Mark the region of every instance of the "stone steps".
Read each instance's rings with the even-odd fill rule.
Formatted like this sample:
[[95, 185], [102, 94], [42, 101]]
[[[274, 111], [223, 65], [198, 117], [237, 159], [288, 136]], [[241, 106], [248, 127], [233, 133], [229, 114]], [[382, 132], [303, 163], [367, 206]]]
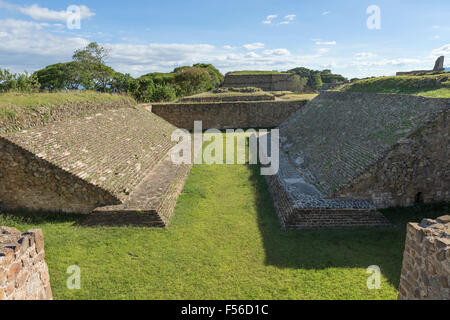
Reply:
[[[274, 205], [283, 229], [336, 228], [361, 227], [387, 227], [391, 226], [390, 222], [379, 212], [371, 201], [358, 199], [340, 199], [330, 198], [317, 190], [313, 184], [308, 181], [308, 173], [301, 171], [294, 166], [284, 152], [280, 151], [280, 167], [278, 173], [272, 176], [266, 176], [266, 180], [274, 201]], [[266, 140], [270, 141], [270, 137]]]
[[135, 189], [124, 203], [120, 205], [100, 207], [95, 209], [92, 214], [87, 217], [82, 225], [93, 226], [99, 225], [106, 226], [125, 226], [166, 227], [169, 225], [178, 196], [182, 189], [191, 167], [190, 165], [176, 165], [172, 163], [169, 152], [163, 160], [158, 164], [152, 170]]

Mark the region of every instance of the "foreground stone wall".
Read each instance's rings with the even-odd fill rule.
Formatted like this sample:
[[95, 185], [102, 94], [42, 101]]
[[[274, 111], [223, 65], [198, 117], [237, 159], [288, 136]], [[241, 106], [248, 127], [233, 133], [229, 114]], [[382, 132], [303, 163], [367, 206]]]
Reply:
[[267, 74], [245, 75], [240, 75], [226, 74], [224, 82], [223, 87], [233, 87], [237, 88], [248, 87], [256, 87], [266, 91], [285, 91], [300, 92], [303, 88], [301, 81], [299, 76], [295, 74]]
[[411, 223], [408, 225], [406, 242], [399, 292], [399, 300], [450, 300], [450, 216], [444, 216], [435, 220], [427, 219], [423, 220], [421, 224]]
[[179, 128], [183, 128], [189, 130], [193, 130], [194, 125], [194, 121], [203, 121], [203, 129], [207, 129], [214, 128], [218, 129], [237, 128], [269, 128], [278, 126], [290, 116], [304, 106], [309, 101], [305, 100], [300, 100], [296, 101], [270, 101], [248, 102], [201, 103], [167, 104], [156, 104], [152, 106], [152, 112]]
[[43, 232], [40, 230], [32, 230], [22, 233], [14, 228], [0, 227], [0, 300], [52, 300], [52, 294], [48, 269], [44, 259], [45, 257]]

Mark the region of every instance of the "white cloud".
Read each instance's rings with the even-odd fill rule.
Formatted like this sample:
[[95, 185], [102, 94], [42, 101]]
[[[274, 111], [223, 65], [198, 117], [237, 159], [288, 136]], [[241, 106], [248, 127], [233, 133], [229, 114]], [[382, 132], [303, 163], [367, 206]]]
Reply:
[[256, 42], [258, 43], [254, 43], [243, 45], [243, 48], [250, 51], [256, 50], [264, 48], [264, 43]]
[[[289, 24], [295, 20], [296, 16], [295, 14], [284, 15], [283, 21], [280, 22], [275, 24], [276, 25], [285, 25]], [[273, 24], [278, 17], [278, 15], [274, 14], [273, 14], [266, 17], [266, 20], [262, 21], [263, 24]]]
[[294, 14], [289, 14], [291, 15], [287, 15], [286, 14], [285, 19], [289, 21], [293, 21], [296, 17], [296, 15]]
[[273, 20], [277, 18], [279, 16], [275, 14], [270, 14], [272, 15], [269, 15], [265, 18], [267, 19], [261, 22], [264, 24], [271, 24]]
[[[66, 22], [70, 16], [70, 13], [65, 10], [57, 11], [42, 7], [36, 4], [29, 6], [25, 6], [23, 7], [0, 0], [0, 8], [5, 8], [9, 10], [13, 10], [21, 12], [21, 13], [30, 17], [34, 20], [41, 21], [51, 21]], [[95, 13], [91, 9], [84, 5], [82, 5], [78, 7], [80, 8], [81, 19], [86, 19], [95, 16]]]
[[268, 50], [264, 50], [263, 53], [265, 55], [285, 56], [289, 56], [291, 54], [289, 50], [282, 48], [278, 49]]
[[432, 50], [431, 56], [434, 57], [449, 55], [450, 55], [450, 44], [447, 44], [439, 48]]
[[322, 41], [318, 40], [320, 41], [316, 41], [316, 45], [335, 45], [338, 43], [335, 41]]
[[377, 57], [377, 55], [370, 52], [363, 52], [355, 54], [356, 59], [358, 60], [369, 59]]
[[333, 12], [330, 11], [326, 11], [321, 14], [323, 15], [325, 15], [323, 16], [331, 14]]

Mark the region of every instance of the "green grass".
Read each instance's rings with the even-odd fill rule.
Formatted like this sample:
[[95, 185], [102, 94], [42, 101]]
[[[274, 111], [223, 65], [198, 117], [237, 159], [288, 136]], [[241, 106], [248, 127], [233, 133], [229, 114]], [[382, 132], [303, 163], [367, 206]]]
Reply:
[[[450, 73], [444, 73], [440, 74], [434, 75], [410, 76], [382, 77], [360, 80], [347, 84], [336, 89], [336, 90], [341, 91], [356, 92], [379, 93], [402, 94], [409, 94], [435, 98], [450, 98], [450, 81], [449, 79]], [[436, 81], [442, 83], [438, 86]]]
[[236, 71], [228, 73], [228, 75], [258, 75], [275, 74], [290, 74], [290, 73], [274, 71], [265, 71], [249, 70], [245, 70], [243, 71]]
[[[420, 221], [423, 217], [434, 218], [448, 213], [449, 205], [433, 205], [383, 211], [393, 224], [394, 228], [372, 229], [365, 228], [341, 230], [314, 230], [285, 232], [281, 230], [265, 180], [260, 174], [259, 166], [235, 165], [194, 165], [177, 205], [171, 226], [167, 229], [129, 227], [91, 228], [79, 226], [84, 216], [36, 213], [0, 214], [0, 225], [13, 226], [23, 231], [34, 228], [43, 228], [45, 238], [46, 260], [49, 267], [54, 299], [393, 299], [397, 298], [404, 246], [406, 224], [411, 221]], [[368, 290], [366, 269], [372, 265], [380, 266], [382, 273], [382, 290]], [[81, 269], [81, 290], [66, 289], [67, 267], [77, 264]]]

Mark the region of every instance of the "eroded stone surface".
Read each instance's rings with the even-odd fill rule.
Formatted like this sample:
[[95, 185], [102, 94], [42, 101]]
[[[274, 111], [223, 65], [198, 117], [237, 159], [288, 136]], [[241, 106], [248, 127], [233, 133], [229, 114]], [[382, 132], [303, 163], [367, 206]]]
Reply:
[[171, 134], [176, 128], [143, 108], [125, 108], [117, 110], [113, 110], [80, 119], [70, 120], [2, 136], [0, 138], [0, 205], [7, 209], [23, 209], [88, 213], [98, 206], [122, 204], [136, 187], [165, 156], [175, 143], [171, 141]]
[[424, 219], [420, 224], [412, 223], [408, 224], [406, 242], [399, 291], [399, 300], [450, 300], [450, 227], [449, 216], [445, 216], [435, 220], [431, 219]]
[[22, 233], [14, 228], [4, 227], [0, 227], [0, 300], [52, 300], [52, 294], [48, 269], [45, 261], [44, 240], [42, 231], [38, 229], [29, 231]]

